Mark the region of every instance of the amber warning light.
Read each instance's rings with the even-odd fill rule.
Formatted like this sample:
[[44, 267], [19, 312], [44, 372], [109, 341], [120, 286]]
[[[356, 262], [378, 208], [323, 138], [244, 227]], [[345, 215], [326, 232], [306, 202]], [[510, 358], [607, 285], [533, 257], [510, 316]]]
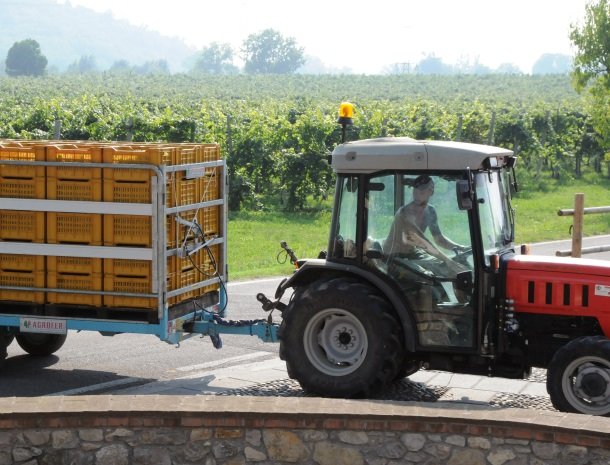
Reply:
[[339, 115], [337, 121], [337, 123], [342, 125], [342, 143], [345, 143], [346, 139], [346, 125], [352, 125], [353, 123], [354, 105], [348, 102], [341, 102], [339, 109]]

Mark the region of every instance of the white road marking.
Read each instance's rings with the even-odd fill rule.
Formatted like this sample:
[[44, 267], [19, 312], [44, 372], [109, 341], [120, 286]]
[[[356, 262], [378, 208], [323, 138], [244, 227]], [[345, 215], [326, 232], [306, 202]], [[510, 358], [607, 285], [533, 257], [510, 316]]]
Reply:
[[278, 282], [285, 278], [285, 277], [280, 276], [280, 277], [261, 279], [246, 281], [229, 282], [227, 287], [231, 287], [240, 285], [255, 284], [265, 282], [269, 282], [278, 281]]

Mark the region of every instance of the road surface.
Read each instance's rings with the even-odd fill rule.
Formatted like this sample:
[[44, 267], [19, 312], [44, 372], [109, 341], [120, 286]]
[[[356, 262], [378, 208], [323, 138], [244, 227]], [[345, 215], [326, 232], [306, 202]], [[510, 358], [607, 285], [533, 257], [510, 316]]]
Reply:
[[[277, 358], [278, 344], [264, 343], [255, 337], [239, 336], [223, 336], [223, 348], [219, 350], [214, 349], [209, 339], [196, 337], [183, 342], [179, 348], [162, 342], [156, 336], [124, 334], [110, 337], [91, 332], [71, 332], [65, 345], [56, 355], [40, 358], [28, 356], [15, 342], [8, 349], [8, 358], [0, 375], [0, 396], [28, 396], [112, 392], [125, 387], [144, 384], [152, 381], [167, 380], [204, 372], [208, 370]], [[266, 316], [254, 296], [260, 291], [272, 297], [281, 277], [254, 281], [229, 283], [229, 318], [234, 319], [251, 319], [262, 318]], [[557, 250], [565, 250], [570, 248], [569, 240], [537, 244], [532, 247], [534, 254], [554, 255]], [[584, 239], [584, 246], [603, 245], [610, 244], [610, 235]], [[610, 260], [610, 252], [587, 257]]]

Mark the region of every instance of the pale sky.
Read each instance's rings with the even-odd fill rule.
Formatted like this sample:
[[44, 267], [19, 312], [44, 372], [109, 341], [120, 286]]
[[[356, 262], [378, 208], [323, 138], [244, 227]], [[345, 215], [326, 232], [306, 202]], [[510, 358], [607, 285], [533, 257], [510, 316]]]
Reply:
[[568, 36], [571, 24], [582, 22], [587, 0], [363, 0], [338, 1], [306, 0], [298, 2], [293, 0], [182, 0], [162, 1], [140, 0], [69, 0], [69, 4], [89, 7], [98, 11], [111, 11], [114, 17], [172, 36], [183, 38], [186, 43], [198, 49], [215, 41], [230, 43], [238, 55], [242, 42], [248, 35], [269, 28], [277, 29], [282, 35], [295, 38], [306, 54], [318, 57], [325, 65], [337, 68], [349, 68], [356, 73], [378, 73], [392, 63], [416, 63], [429, 54], [434, 54], [448, 64], [477, 61], [492, 68], [504, 63], [513, 63], [529, 74], [535, 61], [544, 53], [574, 54]]

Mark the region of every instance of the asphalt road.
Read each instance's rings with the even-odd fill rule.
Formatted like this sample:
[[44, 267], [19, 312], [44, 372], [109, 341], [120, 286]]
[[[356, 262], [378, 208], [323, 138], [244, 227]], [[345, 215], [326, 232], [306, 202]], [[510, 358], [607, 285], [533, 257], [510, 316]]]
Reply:
[[[183, 342], [178, 348], [160, 341], [154, 336], [126, 334], [109, 337], [92, 332], [75, 332], [71, 331], [65, 344], [56, 355], [41, 358], [28, 356], [15, 342], [8, 349], [8, 357], [0, 376], [0, 396], [30, 396], [109, 392], [125, 387], [154, 381], [171, 379], [204, 370], [276, 358], [279, 345], [260, 341], [257, 337], [239, 336], [223, 336], [223, 348], [219, 350], [214, 349], [209, 339], [196, 337]], [[254, 296], [259, 292], [272, 297], [281, 278], [229, 283], [229, 319], [258, 319], [266, 316]], [[537, 244], [531, 248], [535, 254], [554, 255], [557, 250], [570, 249], [570, 241], [559, 241]], [[603, 245], [610, 244], [610, 235], [585, 239], [584, 246]], [[610, 252], [586, 256], [610, 260]]]
[[[217, 368], [233, 364], [277, 358], [278, 344], [261, 342], [257, 337], [228, 335], [222, 336], [223, 346], [221, 350], [214, 349], [209, 338], [194, 337], [182, 342], [179, 347], [162, 342], [156, 336], [127, 334], [104, 336], [94, 332], [78, 332], [70, 331], [66, 343], [56, 354], [48, 357], [30, 357], [15, 342], [9, 346], [7, 360], [0, 374], [0, 396], [35, 396], [57, 394], [93, 393], [104, 392], [127, 386], [188, 375], [196, 370]], [[272, 297], [281, 278], [276, 278], [247, 282], [229, 283], [229, 319], [259, 319], [267, 316], [255, 298], [258, 291]]]

